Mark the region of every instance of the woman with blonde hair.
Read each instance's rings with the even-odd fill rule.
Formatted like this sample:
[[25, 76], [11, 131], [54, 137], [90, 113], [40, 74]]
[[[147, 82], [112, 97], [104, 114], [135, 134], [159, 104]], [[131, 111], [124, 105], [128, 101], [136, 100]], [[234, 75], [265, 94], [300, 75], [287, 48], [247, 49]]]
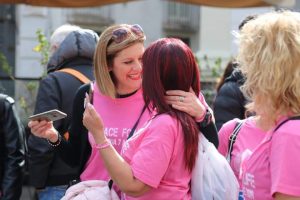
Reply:
[[246, 80], [242, 88], [245, 93], [252, 101], [247, 107], [257, 114], [256, 126], [266, 132], [264, 139], [241, 163], [242, 181], [242, 188], [245, 200], [256, 199], [260, 199], [269, 200], [273, 199], [280, 200], [291, 200], [300, 199], [300, 188], [299, 184], [300, 176], [299, 170], [300, 166], [300, 157], [298, 156], [300, 147], [300, 134], [299, 130], [300, 126], [300, 68], [300, 14], [296, 12], [284, 11], [267, 13], [259, 16], [245, 25], [238, 36], [239, 42], [239, 50], [238, 59], [242, 72], [246, 75]]
[[[70, 138], [66, 141], [53, 127], [52, 122], [40, 121], [30, 121], [28, 125], [34, 135], [47, 139], [50, 145], [61, 153], [65, 157], [65, 161], [71, 165], [81, 165], [78, 174], [79, 181], [94, 180], [109, 180], [109, 175], [99, 154], [99, 150], [107, 146], [97, 143], [91, 134], [83, 125], [84, 100], [90, 99], [96, 111], [102, 118], [105, 125], [104, 130], [106, 137], [117, 152], [120, 152], [123, 145], [129, 135], [140, 128], [150, 117], [149, 111], [144, 109], [145, 105], [143, 98], [141, 86], [142, 80], [142, 64], [141, 62], [144, 51], [145, 34], [139, 25], [120, 24], [108, 27], [101, 35], [97, 45], [94, 57], [94, 73], [96, 80], [92, 87], [88, 84], [80, 87], [74, 100], [72, 122], [69, 131]], [[196, 96], [188, 91], [181, 91], [181, 98], [173, 95], [180, 104], [180, 108], [184, 110], [201, 123], [205, 120], [206, 111], [208, 107], [204, 99], [192, 98]], [[93, 95], [88, 97], [89, 89], [94, 87]], [[185, 107], [190, 107], [194, 105], [192, 112]]]
[[190, 48], [179, 39], [169, 38], [162, 38], [152, 43], [146, 50], [143, 56], [143, 79], [142, 84], [143, 96], [147, 109], [152, 115], [145, 125], [131, 138], [123, 146], [121, 156], [110, 143], [105, 134], [105, 122], [101, 115], [99, 115], [91, 104], [88, 105], [84, 113], [83, 122], [92, 135], [97, 144], [103, 144], [103, 148], [98, 149], [106, 168], [114, 181], [123, 193], [122, 199], [140, 199], [146, 200], [155, 199], [159, 200], [166, 199], [191, 199], [190, 187], [191, 173], [195, 165], [197, 155], [199, 131], [194, 118], [188, 114], [177, 110], [170, 106], [164, 97], [167, 90], [180, 90], [188, 92], [192, 88], [196, 95], [200, 95], [200, 74], [193, 54]]

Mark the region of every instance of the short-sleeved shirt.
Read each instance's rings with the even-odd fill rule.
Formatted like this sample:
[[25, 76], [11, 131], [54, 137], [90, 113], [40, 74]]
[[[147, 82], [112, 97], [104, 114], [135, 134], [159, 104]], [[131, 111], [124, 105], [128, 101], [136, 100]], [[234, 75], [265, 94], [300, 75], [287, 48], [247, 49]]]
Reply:
[[[231, 158], [230, 165], [233, 170], [235, 175], [239, 182], [241, 187], [240, 166], [243, 159], [254, 150], [263, 139], [266, 135], [266, 132], [257, 127], [255, 121], [256, 120], [252, 117], [246, 119], [243, 123], [241, 128], [237, 136], [237, 138], [233, 146], [233, 149], [231, 154]], [[238, 119], [234, 119], [229, 121], [223, 125], [219, 132], [219, 144], [218, 151], [226, 157], [228, 152], [229, 138], [233, 132], [234, 128], [238, 122]]]
[[264, 200], [273, 200], [275, 193], [280, 193], [293, 196], [300, 196], [300, 183], [299, 185], [300, 175], [299, 171], [300, 167], [300, 158], [299, 154], [300, 144], [300, 120], [291, 120], [282, 125], [276, 132], [269, 131], [263, 141], [242, 164], [242, 189], [244, 194], [245, 200], [263, 199]]
[[189, 183], [191, 179], [191, 174], [185, 166], [184, 151], [184, 139], [182, 129], [179, 121], [166, 114], [162, 114], [155, 117], [148, 122], [145, 127], [141, 129], [131, 138], [127, 141], [125, 143], [122, 150], [122, 157], [130, 164], [134, 177], [152, 188], [152, 189], [140, 197], [136, 198], [130, 197], [122, 193], [122, 199], [157, 200], [176, 199], [187, 200], [191, 199]]
[[[114, 99], [110, 97], [103, 95], [99, 90], [95, 83], [93, 88], [95, 88], [93, 98], [94, 102], [93, 103], [96, 110], [101, 116], [102, 120], [105, 125], [104, 131], [106, 136], [110, 141], [118, 153], [120, 152], [123, 144], [126, 140], [132, 128], [136, 122], [139, 117], [142, 110], [143, 110], [144, 104], [141, 90], [139, 90], [134, 94], [128, 97], [124, 98], [118, 98]], [[99, 153], [99, 149], [92, 148], [90, 156], [80, 177], [81, 181], [90, 180], [109, 180], [110, 177], [104, 165]], [[145, 110], [138, 124], [137, 129], [143, 126], [143, 125], [150, 117], [150, 113], [146, 110]], [[93, 147], [95, 143], [95, 140], [90, 132], [88, 135], [89, 142], [91, 145]]]

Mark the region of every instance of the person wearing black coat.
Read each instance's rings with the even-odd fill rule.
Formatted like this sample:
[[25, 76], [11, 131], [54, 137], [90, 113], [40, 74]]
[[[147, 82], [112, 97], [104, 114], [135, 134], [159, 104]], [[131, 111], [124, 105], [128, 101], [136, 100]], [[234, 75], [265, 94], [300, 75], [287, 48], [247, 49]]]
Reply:
[[23, 126], [20, 121], [14, 106], [14, 100], [10, 97], [4, 94], [0, 94], [0, 200], [18, 200], [20, 197], [22, 189], [22, 173], [25, 161], [24, 136], [24, 130]]
[[241, 90], [240, 91], [240, 86], [242, 86], [244, 82], [244, 77], [241, 72], [237, 69], [234, 69], [233, 73], [227, 78], [226, 78], [224, 83], [220, 88], [217, 94], [212, 107], [214, 112], [215, 120], [217, 129], [220, 130], [220, 129], [224, 123], [230, 120], [235, 118], [244, 119], [245, 117], [245, 110], [246, 112], [245, 106], [247, 101], [246, 100]]
[[[238, 63], [236, 62], [232, 62], [234, 69], [230, 76], [226, 78], [222, 86], [217, 88], [218, 89], [216, 97], [213, 103], [213, 107], [217, 130], [218, 129], [219, 131], [223, 124], [228, 121], [235, 118], [243, 119], [247, 117], [246, 115], [250, 116], [250, 112], [246, 114], [246, 110], [245, 105], [248, 103], [240, 88], [245, 81], [244, 77], [245, 78], [241, 72], [237, 67]], [[247, 15], [241, 22], [238, 27], [239, 31], [241, 31], [245, 24], [252, 20], [257, 18], [258, 15]]]
[[[56, 36], [59, 38], [65, 34], [64, 38], [59, 45], [52, 45], [51, 49], [54, 53], [50, 58], [47, 68], [47, 76], [40, 82], [34, 114], [47, 111], [53, 109], [57, 109], [67, 114], [66, 118], [54, 122], [54, 126], [62, 135], [62, 137], [67, 137], [67, 132], [72, 115], [73, 100], [77, 90], [83, 83], [73, 75], [59, 70], [69, 68], [78, 71], [90, 80], [93, 80], [93, 69], [92, 71], [93, 56], [98, 39], [98, 35], [93, 31], [79, 28], [75, 31], [73, 26], [66, 35], [62, 30], [61, 36]], [[44, 139], [36, 137], [31, 133], [28, 140], [29, 156], [29, 180], [30, 184], [37, 188], [39, 199], [48, 199], [50, 195], [54, 195], [50, 199], [60, 199], [64, 193], [70, 181], [76, 178], [78, 166], [70, 166], [63, 160], [58, 152]]]

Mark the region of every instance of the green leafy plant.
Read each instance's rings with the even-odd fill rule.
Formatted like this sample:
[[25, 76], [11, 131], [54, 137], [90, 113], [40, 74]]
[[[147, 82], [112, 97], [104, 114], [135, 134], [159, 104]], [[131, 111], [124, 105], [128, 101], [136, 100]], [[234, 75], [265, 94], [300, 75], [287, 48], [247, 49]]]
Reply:
[[202, 92], [205, 97], [206, 100], [209, 105], [213, 105], [212, 104], [215, 94], [215, 87], [218, 79], [222, 74], [223, 71], [222, 66], [222, 58], [218, 57], [214, 59], [210, 59], [207, 55], [205, 55], [201, 58], [197, 58], [198, 63], [200, 67], [201, 73], [201, 88]]
[[49, 52], [50, 44], [47, 38], [41, 29], [38, 29], [36, 32], [38, 43], [33, 49], [33, 51], [34, 51], [41, 54], [41, 63], [44, 67], [47, 63], [49, 58]]
[[[38, 82], [36, 81], [29, 81], [29, 82], [25, 84], [25, 89], [27, 92], [27, 98], [23, 96], [19, 98], [19, 103], [21, 108], [23, 109], [26, 114], [27, 115], [31, 114], [35, 103], [35, 99], [36, 93], [38, 86]], [[38, 29], [36, 32], [36, 38], [38, 43], [33, 49], [33, 51], [38, 53], [41, 55], [40, 64], [45, 68], [49, 58], [49, 49], [50, 45], [49, 42], [42, 29]], [[42, 76], [43, 76], [47, 75], [46, 74], [45, 70]]]
[[222, 62], [222, 60], [219, 56], [214, 62], [214, 64], [211, 69], [211, 73], [212, 77], [218, 78], [222, 75], [222, 71], [223, 71], [221, 66]]
[[207, 55], [204, 55], [202, 59], [201, 58], [197, 58], [199, 66], [200, 66], [201, 70], [205, 76], [209, 76], [207, 77], [203, 77], [204, 79], [207, 78], [217, 78], [221, 76], [223, 70], [222, 67], [222, 58], [220, 57], [218, 57], [214, 59], [209, 59]]
[[[34, 99], [38, 86], [38, 82], [36, 81], [29, 81], [29, 82], [25, 84], [25, 89], [28, 93], [27, 96], [29, 98], [25, 98], [24, 96], [19, 99], [20, 106], [24, 111], [27, 115], [31, 114], [35, 103], [35, 97]], [[40, 64], [45, 68], [49, 58], [49, 49], [50, 45], [48, 40], [47, 38], [41, 29], [36, 30], [36, 36], [38, 43], [33, 49], [33, 51], [38, 53], [41, 55]], [[46, 69], [42, 75], [42, 77], [46, 75]]]
[[[19, 85], [23, 88], [24, 87], [23, 91], [25, 91], [25, 95], [23, 95], [16, 100], [18, 100], [19, 108], [23, 110], [25, 115], [27, 116], [31, 114], [35, 103], [35, 97], [38, 86], [38, 84], [37, 80], [33, 80]], [[36, 30], [36, 36], [38, 43], [33, 49], [33, 51], [38, 53], [41, 54], [41, 59], [40, 61], [41, 65], [46, 66], [49, 56], [49, 48], [50, 46], [48, 41], [45, 35], [41, 29]], [[13, 71], [11, 66], [10, 66], [6, 57], [3, 53], [0, 52], [0, 67], [1, 71], [5, 73], [10, 79], [14, 81], [18, 80], [25, 81], [21, 78], [17, 78], [13, 75]], [[45, 72], [44, 71], [43, 76], [47, 73]]]
[[12, 74], [12, 67], [10, 66], [6, 57], [3, 53], [0, 52], [0, 64], [2, 71], [8, 75], [13, 81], [14, 79], [14, 78]]

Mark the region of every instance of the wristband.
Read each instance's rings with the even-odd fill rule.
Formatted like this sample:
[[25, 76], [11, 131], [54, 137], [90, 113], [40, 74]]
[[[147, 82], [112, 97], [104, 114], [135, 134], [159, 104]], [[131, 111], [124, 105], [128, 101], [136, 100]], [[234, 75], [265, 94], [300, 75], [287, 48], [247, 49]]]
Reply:
[[104, 143], [100, 144], [94, 144], [93, 147], [100, 150], [103, 149], [107, 148], [107, 147], [111, 146], [111, 142], [108, 140], [107, 139]]
[[62, 135], [58, 134], [58, 140], [55, 142], [54, 143], [47, 139], [48, 144], [53, 147], [56, 147], [60, 145], [61, 141], [61, 136]]
[[200, 122], [199, 121], [200, 127], [205, 128], [207, 126], [212, 122], [212, 115], [209, 110], [210, 109], [207, 109], [203, 120]]

